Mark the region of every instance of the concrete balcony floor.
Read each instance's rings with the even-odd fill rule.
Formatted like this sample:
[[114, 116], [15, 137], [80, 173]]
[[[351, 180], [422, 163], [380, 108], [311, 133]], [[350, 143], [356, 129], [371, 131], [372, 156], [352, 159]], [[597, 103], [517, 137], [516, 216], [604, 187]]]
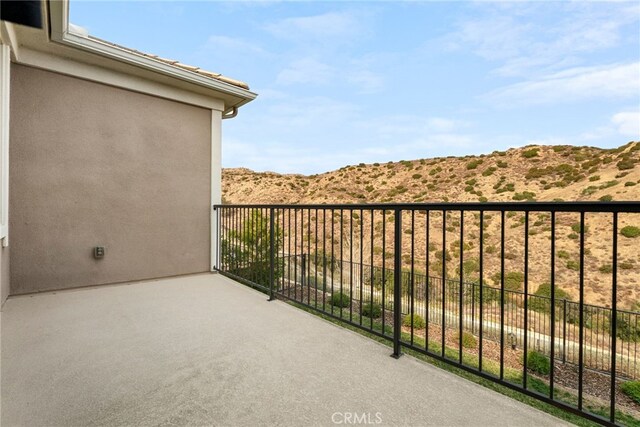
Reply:
[[204, 274], [122, 285], [116, 285], [9, 298], [2, 309], [1, 386], [1, 426], [174, 425], [324, 425], [345, 424], [345, 414], [369, 414], [367, 421], [387, 425], [492, 425], [544, 426], [565, 424], [558, 419], [408, 356], [396, 360], [390, 357], [389, 348], [279, 301], [267, 302], [265, 295], [219, 275]]

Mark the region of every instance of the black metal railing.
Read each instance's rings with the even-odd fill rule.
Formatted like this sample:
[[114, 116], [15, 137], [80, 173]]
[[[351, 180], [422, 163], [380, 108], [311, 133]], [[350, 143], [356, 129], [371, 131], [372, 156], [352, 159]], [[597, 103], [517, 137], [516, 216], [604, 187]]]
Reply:
[[[626, 241], [619, 244], [620, 222], [640, 224], [640, 202], [563, 203], [491, 203], [372, 205], [215, 205], [218, 234], [215, 270], [268, 293], [271, 299], [279, 297], [338, 319], [393, 342], [393, 356], [399, 357], [403, 348], [412, 349], [605, 425], [634, 423], [633, 414], [638, 408], [628, 399], [619, 404], [621, 382], [640, 377], [637, 347], [640, 337], [637, 311], [619, 309], [619, 289], [629, 290], [631, 284], [622, 279], [617, 267], [624, 257], [637, 257], [637, 251]], [[606, 298], [606, 306], [592, 303], [595, 298]], [[558, 268], [557, 263], [570, 258], [565, 269]]]

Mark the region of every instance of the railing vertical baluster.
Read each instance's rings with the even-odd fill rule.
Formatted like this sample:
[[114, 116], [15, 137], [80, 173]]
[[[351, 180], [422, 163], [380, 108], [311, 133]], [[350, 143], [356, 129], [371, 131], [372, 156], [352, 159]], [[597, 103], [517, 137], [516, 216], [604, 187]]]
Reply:
[[293, 283], [294, 287], [294, 300], [297, 300], [298, 280], [298, 217], [298, 209], [294, 209], [294, 239], [293, 237], [294, 245], [294, 253], [293, 257], [294, 267], [294, 279]]
[[287, 297], [291, 297], [291, 236], [291, 208], [287, 209], [287, 213], [288, 211], [287, 218], [287, 258], [286, 256], [287, 261]]
[[566, 336], [567, 330], [566, 332], [567, 318], [567, 300], [565, 297], [563, 300], [563, 335], [562, 356], [562, 363], [565, 364], [566, 362], [566, 347], [567, 343]]
[[556, 219], [555, 210], [551, 214], [551, 291], [551, 304], [550, 317], [551, 315], [550, 324], [551, 333], [550, 354], [550, 371], [549, 380], [550, 388], [549, 395], [550, 399], [554, 399], [554, 385], [555, 363], [555, 329], [556, 324], [555, 313], [556, 309], [555, 288], [555, 251]]
[[[349, 239], [350, 251], [349, 249], [350, 255], [350, 263], [349, 261], [350, 266], [349, 273], [350, 301], [354, 302], [353, 301], [353, 273], [354, 275], [353, 266], [353, 211], [351, 210], [349, 211], [350, 217], [350, 228]], [[353, 302], [350, 305], [350, 321], [353, 321]]]
[[[340, 281], [340, 293], [342, 298], [344, 294], [343, 291], [343, 281], [344, 283], [343, 276], [343, 240], [344, 218], [344, 213], [343, 209], [340, 209], [340, 251], [339, 249], [340, 257], [339, 263], [340, 265], [340, 275], [339, 273]], [[342, 320], [343, 314], [343, 308], [341, 305], [340, 312], [340, 317]], [[351, 307], [353, 301], [349, 300], [349, 307]]]
[[410, 305], [411, 327], [411, 333], [410, 340], [412, 347], [414, 343], [414, 315], [415, 313], [414, 296], [415, 276], [414, 271], [415, 245], [415, 239], [414, 235], [415, 227], [415, 210], [411, 209], [411, 251], [410, 258], [411, 256], [410, 277], [410, 288], [409, 301]]
[[359, 305], [360, 309], [359, 316], [359, 325], [362, 325], [362, 316], [363, 294], [363, 288], [364, 272], [363, 265], [364, 267], [363, 256], [364, 234], [363, 235], [364, 222], [364, 218], [363, 209], [360, 209], [359, 223], [360, 225], [360, 232], [359, 249], [360, 247], [359, 256], [360, 267], [359, 276]]
[[331, 314], [335, 313], [334, 312], [334, 302], [337, 300], [333, 299], [334, 297], [334, 281], [335, 259], [334, 242], [335, 234], [334, 236], [335, 231], [334, 230], [335, 210], [331, 208], [331, 238], [330, 245], [331, 243], [330, 265], [329, 264], [330, 272], [330, 291], [332, 296], [331, 307]]
[[373, 329], [373, 325], [374, 295], [374, 212], [373, 208], [370, 212], [370, 308], [369, 314], [370, 316], [370, 328]]
[[[308, 209], [307, 212], [307, 270], [307, 304], [311, 306], [310, 296], [311, 298], [311, 288], [310, 284], [311, 276], [311, 220], [311, 209]], [[315, 294], [314, 297], [315, 300]]]
[[484, 269], [484, 210], [480, 210], [479, 241], [480, 239], [479, 248], [479, 351], [478, 371], [482, 371], [483, 353], [483, 325], [484, 317], [483, 319], [484, 303], [483, 299], [484, 297], [483, 293], [484, 287], [483, 276], [484, 272], [483, 267]]
[[505, 296], [504, 292], [505, 288], [505, 237], [505, 212], [504, 208], [501, 212], [501, 251], [500, 270], [501, 274], [500, 287], [500, 357], [499, 376], [502, 381], [504, 378], [504, 312]]
[[441, 357], [445, 357], [445, 347], [446, 341], [445, 336], [446, 320], [445, 316], [446, 316], [446, 270], [446, 223], [447, 211], [443, 209], [442, 214], [442, 307], [442, 311], [441, 315], [442, 319], [441, 324]]
[[528, 276], [529, 265], [529, 211], [525, 211], [524, 238], [524, 302], [524, 335], [523, 346], [524, 350], [523, 363], [523, 388], [527, 390], [527, 372], [528, 334], [529, 327], [528, 324], [528, 307], [529, 285], [529, 274]]
[[582, 411], [583, 403], [583, 379], [584, 357], [584, 274], [584, 249], [585, 239], [584, 235], [585, 223], [585, 216], [584, 212], [580, 212], [580, 224], [579, 261], [580, 265], [579, 276], [579, 338], [578, 371], [578, 409]]
[[327, 282], [326, 267], [327, 263], [326, 250], [326, 208], [322, 209], [323, 215], [323, 225], [322, 229], [323, 235], [323, 251], [322, 255], [323, 261], [323, 300], [322, 305], [323, 311], [326, 311], [326, 300]]
[[318, 223], [319, 221], [318, 210], [316, 207], [314, 216], [315, 218], [315, 234], [314, 251], [315, 249], [314, 258], [314, 266], [315, 264], [314, 273], [314, 286], [315, 290], [314, 299], [314, 306], [317, 310], [318, 304]]
[[611, 335], [611, 342], [612, 342], [610, 355], [611, 359], [610, 368], [611, 366], [610, 399], [611, 403], [610, 408], [610, 422], [615, 424], [616, 390], [616, 367], [617, 345], [617, 290], [618, 236], [618, 212], [613, 212], [613, 223], [612, 227], [613, 231], [613, 236], [612, 265], [612, 286]]
[[462, 209], [460, 212], [460, 232], [459, 255], [459, 270], [460, 268], [459, 277], [459, 287], [458, 291], [459, 295], [459, 356], [459, 363], [462, 364], [463, 348], [463, 301], [463, 284], [464, 266], [463, 262], [464, 258], [464, 212]]
[[214, 205], [212, 206], [213, 212], [214, 217], [215, 215], [215, 226], [216, 236], [214, 246], [215, 244], [215, 256], [213, 260], [213, 265], [210, 266], [212, 272], [218, 269], [220, 265], [219, 261], [220, 257], [221, 245], [220, 245], [222, 229], [221, 218], [221, 209], [219, 209]]
[[430, 211], [426, 210], [425, 214], [425, 218], [426, 223], [425, 228], [425, 271], [425, 311], [426, 317], [425, 321], [426, 325], [425, 338], [425, 350], [428, 351], [429, 349], [429, 329], [430, 315], [429, 311], [430, 300], [429, 296], [430, 280], [429, 269], [430, 265], [429, 258], [430, 255], [429, 250], [430, 226]]
[[386, 335], [385, 323], [386, 311], [386, 260], [386, 217], [387, 211], [383, 209], [382, 214], [382, 280], [382, 333]]
[[275, 274], [275, 225], [274, 223], [275, 219], [275, 215], [274, 208], [270, 208], [269, 229], [269, 255], [269, 263], [270, 267], [269, 272], [269, 278], [270, 288], [269, 301], [272, 301], [274, 298]]
[[402, 324], [401, 313], [401, 285], [402, 275], [401, 277], [402, 259], [401, 257], [402, 253], [402, 209], [395, 209], [394, 212], [395, 216], [394, 227], [394, 330], [393, 343], [394, 347], [392, 356], [398, 359], [401, 355], [401, 328]]

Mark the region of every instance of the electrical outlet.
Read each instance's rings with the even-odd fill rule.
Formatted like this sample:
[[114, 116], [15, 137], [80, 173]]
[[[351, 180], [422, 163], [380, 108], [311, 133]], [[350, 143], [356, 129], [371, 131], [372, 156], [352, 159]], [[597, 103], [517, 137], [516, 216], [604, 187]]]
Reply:
[[105, 247], [97, 246], [98, 247], [94, 247], [94, 258], [99, 259], [103, 258], [105, 254]]

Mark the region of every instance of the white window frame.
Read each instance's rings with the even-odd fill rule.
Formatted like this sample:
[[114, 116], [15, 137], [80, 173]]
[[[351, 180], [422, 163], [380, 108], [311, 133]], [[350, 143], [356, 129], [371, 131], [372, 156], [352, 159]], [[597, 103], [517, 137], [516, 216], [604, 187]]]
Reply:
[[8, 246], [9, 224], [8, 220], [9, 210], [9, 118], [10, 79], [11, 51], [10, 46], [0, 43], [0, 238], [2, 247]]

